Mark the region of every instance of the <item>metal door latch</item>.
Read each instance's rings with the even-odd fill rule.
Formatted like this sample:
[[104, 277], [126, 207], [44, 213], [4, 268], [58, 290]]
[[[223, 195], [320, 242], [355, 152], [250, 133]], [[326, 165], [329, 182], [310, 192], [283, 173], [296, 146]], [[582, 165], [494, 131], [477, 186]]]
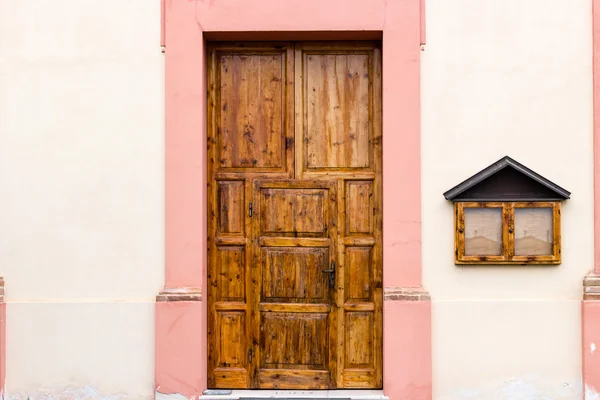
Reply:
[[333, 260], [331, 263], [330, 269], [323, 270], [323, 272], [325, 272], [329, 273], [329, 280], [330, 288], [334, 288], [335, 286], [335, 263]]

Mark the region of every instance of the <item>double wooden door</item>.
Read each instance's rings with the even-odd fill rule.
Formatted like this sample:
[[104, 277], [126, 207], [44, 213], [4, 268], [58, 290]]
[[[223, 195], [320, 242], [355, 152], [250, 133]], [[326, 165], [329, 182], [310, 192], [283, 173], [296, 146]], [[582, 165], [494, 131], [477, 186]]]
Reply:
[[214, 43], [209, 45], [208, 85], [209, 89], [208, 166], [208, 237], [208, 386], [214, 388], [268, 388], [291, 389], [378, 388], [382, 385], [382, 235], [381, 138], [381, 51], [378, 43], [364, 42], [253, 43]]

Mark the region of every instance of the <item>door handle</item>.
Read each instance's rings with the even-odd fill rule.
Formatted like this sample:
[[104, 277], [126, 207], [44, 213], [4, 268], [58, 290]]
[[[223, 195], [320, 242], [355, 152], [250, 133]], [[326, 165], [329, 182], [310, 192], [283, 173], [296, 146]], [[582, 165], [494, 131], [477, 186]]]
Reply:
[[322, 271], [328, 273], [329, 273], [329, 280], [330, 288], [334, 288], [335, 286], [335, 263], [336, 262], [332, 261], [330, 267], [330, 269], [326, 269]]

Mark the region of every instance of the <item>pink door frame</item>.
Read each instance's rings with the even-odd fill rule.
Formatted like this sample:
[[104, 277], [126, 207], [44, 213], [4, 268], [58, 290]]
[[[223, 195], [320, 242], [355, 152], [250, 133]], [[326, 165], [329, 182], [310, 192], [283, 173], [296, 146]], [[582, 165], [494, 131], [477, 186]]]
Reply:
[[582, 370], [585, 393], [584, 398], [591, 398], [600, 394], [600, 350], [595, 350], [600, 344], [600, 0], [593, 0], [592, 4], [593, 28], [593, 83], [594, 115], [594, 269], [584, 279], [584, 291], [582, 305]]
[[5, 389], [6, 359], [6, 306], [4, 292], [4, 279], [0, 276], [0, 400], [4, 398]]
[[305, 39], [318, 37], [323, 40], [369, 38], [375, 33], [383, 39], [383, 136], [385, 143], [383, 156], [384, 218], [384, 393], [392, 399], [430, 400], [432, 396], [431, 379], [431, 311], [429, 295], [422, 287], [421, 259], [420, 114], [420, 46], [424, 38], [424, 12], [422, 0], [162, 0], [164, 29], [161, 35], [166, 55], [166, 168], [165, 172], [166, 208], [166, 267], [165, 288], [156, 298], [156, 392], [169, 394], [178, 393], [190, 398], [198, 397], [206, 387], [207, 344], [206, 325], [206, 302], [202, 302], [202, 293], [206, 293], [207, 232], [206, 227], [206, 103], [207, 99], [205, 42], [207, 38], [268, 38]]

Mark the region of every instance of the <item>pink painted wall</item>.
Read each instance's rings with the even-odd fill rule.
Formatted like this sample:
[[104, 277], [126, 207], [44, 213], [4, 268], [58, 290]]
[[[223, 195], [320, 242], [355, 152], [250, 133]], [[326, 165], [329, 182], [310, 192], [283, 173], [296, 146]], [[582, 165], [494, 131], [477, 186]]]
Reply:
[[184, 287], [201, 287], [205, 273], [203, 267], [206, 263], [206, 139], [206, 101], [204, 42], [201, 31], [194, 17], [198, 2], [172, 0], [167, 2], [166, 25], [168, 48], [165, 63], [166, 75], [165, 82], [166, 88], [165, 187], [166, 196], [165, 225], [166, 288]]
[[4, 300], [4, 279], [0, 277], [0, 399], [4, 399], [5, 387], [6, 363], [6, 304]]
[[[206, 200], [205, 181], [206, 153], [205, 70], [203, 33], [242, 31], [284, 31], [291, 32], [314, 31], [383, 31], [383, 71], [385, 78], [383, 93], [383, 126], [387, 149], [394, 149], [393, 157], [384, 151], [384, 262], [386, 286], [417, 287], [421, 285], [420, 123], [419, 82], [421, 28], [421, 0], [370, 1], [354, 0], [294, 0], [283, 2], [279, 0], [259, 0], [239, 2], [234, 0], [179, 1], [171, 0], [166, 5], [166, 200], [166, 287], [200, 287], [204, 273], [200, 267], [206, 262]], [[399, 200], [404, 206], [395, 207]], [[399, 175], [392, 171], [406, 171]]]
[[0, 305], [0, 399], [3, 399], [2, 395], [5, 389], [6, 363], [6, 305], [3, 301]]
[[[276, 32], [287, 32], [286, 39], [301, 39], [310, 31], [326, 32], [320, 39], [331, 39], [338, 32], [365, 32], [365, 37], [379, 31], [383, 36], [383, 123], [384, 149], [395, 149], [383, 154], [384, 250], [384, 287], [421, 287], [420, 117], [420, 44], [424, 37], [423, 0], [244, 0], [165, 0], [164, 37], [166, 48], [166, 288], [201, 287], [206, 294], [206, 76], [204, 45], [205, 34], [221, 38], [228, 32], [260, 32], [272, 39], [282, 38]], [[185, 352], [185, 348], [206, 349], [206, 303], [179, 302], [177, 306], [166, 304], [157, 304], [157, 350], [156, 384], [161, 392], [198, 395], [206, 384], [206, 356], [199, 357], [197, 352]], [[431, 398], [431, 387], [429, 305], [416, 302], [398, 303], [384, 307], [384, 354], [388, 355], [384, 370], [385, 392], [392, 398], [407, 398], [417, 386], [422, 399]], [[422, 357], [423, 367], [413, 368], [418, 354]], [[194, 316], [194, 321], [182, 314], [187, 312]], [[186, 330], [194, 328], [195, 335], [189, 335]], [[193, 374], [187, 369], [194, 364]]]
[[[399, 0], [394, 2], [389, 2], [385, 11], [386, 17], [383, 29], [383, 140], [383, 202], [384, 214], [383, 241], [384, 287], [421, 287], [421, 239], [420, 108], [420, 2]], [[387, 148], [393, 152], [386, 152]]]
[[[189, 397], [200, 394], [206, 386], [206, 382], [201, 379], [206, 375], [204, 362], [206, 349], [197, 338], [205, 326], [202, 322], [202, 302], [181, 302], [156, 302], [156, 342], [157, 346], [155, 366], [157, 379], [155, 390], [162, 393], [179, 393]], [[168, 349], [168, 351], [158, 351], [162, 349]]]
[[[384, 392], [392, 399], [428, 400], [432, 398], [431, 329], [431, 303], [427, 301], [385, 301], [384, 306], [384, 332]], [[410, 321], [409, 326], [404, 323]]]
[[594, 246], [595, 250], [594, 255], [594, 267], [595, 271], [600, 272], [600, 0], [593, 0], [592, 7], [593, 5], [593, 88], [594, 110], [594, 200]]
[[[591, 275], [600, 273], [600, 0], [593, 0], [592, 6], [593, 24], [593, 88], [594, 110], [594, 270]], [[600, 349], [596, 349], [600, 344], [600, 303], [599, 296], [594, 296], [595, 300], [583, 300], [582, 305], [582, 371], [584, 388], [590, 397], [600, 393]]]
[[583, 358], [583, 379], [586, 392], [591, 396], [593, 394], [600, 394], [600, 301], [583, 301], [582, 308], [582, 318], [584, 322], [582, 334]]

